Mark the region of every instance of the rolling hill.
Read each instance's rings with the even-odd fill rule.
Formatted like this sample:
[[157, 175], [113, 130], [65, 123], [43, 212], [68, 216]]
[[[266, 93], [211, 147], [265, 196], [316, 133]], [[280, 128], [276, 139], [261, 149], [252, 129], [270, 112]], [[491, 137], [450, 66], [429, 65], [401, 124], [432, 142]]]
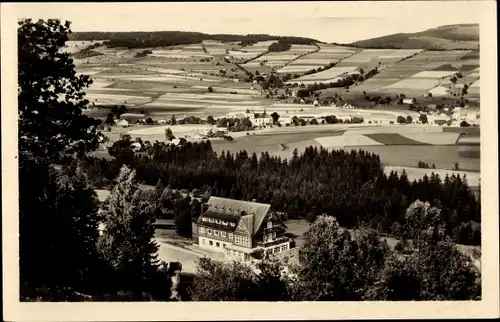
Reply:
[[406, 49], [448, 50], [462, 49], [479, 50], [479, 24], [458, 24], [443, 26], [415, 33], [401, 33], [385, 36], [359, 41], [349, 44], [349, 46], [368, 48]]

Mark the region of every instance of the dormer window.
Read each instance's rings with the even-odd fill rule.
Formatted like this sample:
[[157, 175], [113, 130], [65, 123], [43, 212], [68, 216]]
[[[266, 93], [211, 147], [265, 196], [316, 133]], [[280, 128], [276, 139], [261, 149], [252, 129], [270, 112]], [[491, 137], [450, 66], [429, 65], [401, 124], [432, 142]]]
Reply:
[[272, 228], [272, 226], [273, 226], [271, 221], [268, 221], [267, 224], [267, 228]]

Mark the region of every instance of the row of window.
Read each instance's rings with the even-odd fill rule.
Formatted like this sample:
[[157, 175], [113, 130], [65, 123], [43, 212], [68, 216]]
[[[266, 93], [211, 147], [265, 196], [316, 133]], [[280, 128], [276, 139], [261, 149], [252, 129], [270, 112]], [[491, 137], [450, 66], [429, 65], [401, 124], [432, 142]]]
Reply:
[[[221, 247], [221, 244], [225, 249], [226, 245], [227, 244], [218, 242], [217, 241], [215, 242], [211, 240], [208, 240], [208, 244], [211, 246]], [[207, 244], [207, 240], [205, 238], [201, 238], [201, 240], [202, 244], [206, 245]]]
[[247, 247], [251, 247], [250, 243], [250, 239], [249, 237], [245, 237], [236, 235], [235, 238], [235, 244]]
[[236, 224], [232, 222], [227, 222], [222, 220], [211, 218], [207, 218], [203, 217], [202, 220], [202, 221], [207, 222], [219, 224], [226, 226], [236, 227]]
[[[233, 234], [232, 233], [228, 233], [228, 236], [227, 233], [223, 231], [214, 230], [207, 228], [206, 231], [208, 235], [220, 236], [225, 238], [227, 236], [231, 239], [233, 238]], [[200, 227], [200, 233], [205, 233], [205, 229], [204, 227]]]
[[280, 246], [272, 248], [266, 250], [267, 254], [275, 254], [277, 253], [286, 251], [288, 249], [288, 245], [284, 245]]
[[264, 242], [269, 241], [271, 241], [276, 238], [276, 232], [271, 232], [273, 233], [265, 234], [264, 233], [263, 239], [264, 237]]

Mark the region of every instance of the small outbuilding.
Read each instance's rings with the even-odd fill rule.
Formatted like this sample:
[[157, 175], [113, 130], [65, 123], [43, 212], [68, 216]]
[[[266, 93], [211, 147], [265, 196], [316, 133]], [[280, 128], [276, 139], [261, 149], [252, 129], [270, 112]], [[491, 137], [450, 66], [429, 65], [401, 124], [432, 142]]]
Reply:
[[129, 122], [127, 120], [123, 119], [118, 119], [120, 120], [115, 120], [116, 125], [122, 127], [127, 127], [129, 126]]

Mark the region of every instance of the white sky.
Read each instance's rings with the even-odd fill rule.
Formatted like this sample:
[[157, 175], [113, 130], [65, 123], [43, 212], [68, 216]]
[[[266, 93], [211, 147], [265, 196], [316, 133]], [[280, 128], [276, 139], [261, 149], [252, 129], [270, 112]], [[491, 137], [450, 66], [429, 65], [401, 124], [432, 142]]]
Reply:
[[260, 2], [254, 3], [244, 2], [142, 3], [42, 3], [2, 4], [2, 6], [11, 6], [18, 17], [41, 18], [56, 18], [72, 21], [72, 31], [165, 31], [169, 30], [192, 31], [211, 33], [232, 33], [236, 34], [263, 33], [278, 35], [291, 35], [315, 38], [322, 41], [344, 43], [401, 32], [414, 32], [449, 24], [466, 23], [479, 23], [485, 11], [482, 5], [486, 1], [385, 1], [315, 2], [306, 1], [298, 2]]

